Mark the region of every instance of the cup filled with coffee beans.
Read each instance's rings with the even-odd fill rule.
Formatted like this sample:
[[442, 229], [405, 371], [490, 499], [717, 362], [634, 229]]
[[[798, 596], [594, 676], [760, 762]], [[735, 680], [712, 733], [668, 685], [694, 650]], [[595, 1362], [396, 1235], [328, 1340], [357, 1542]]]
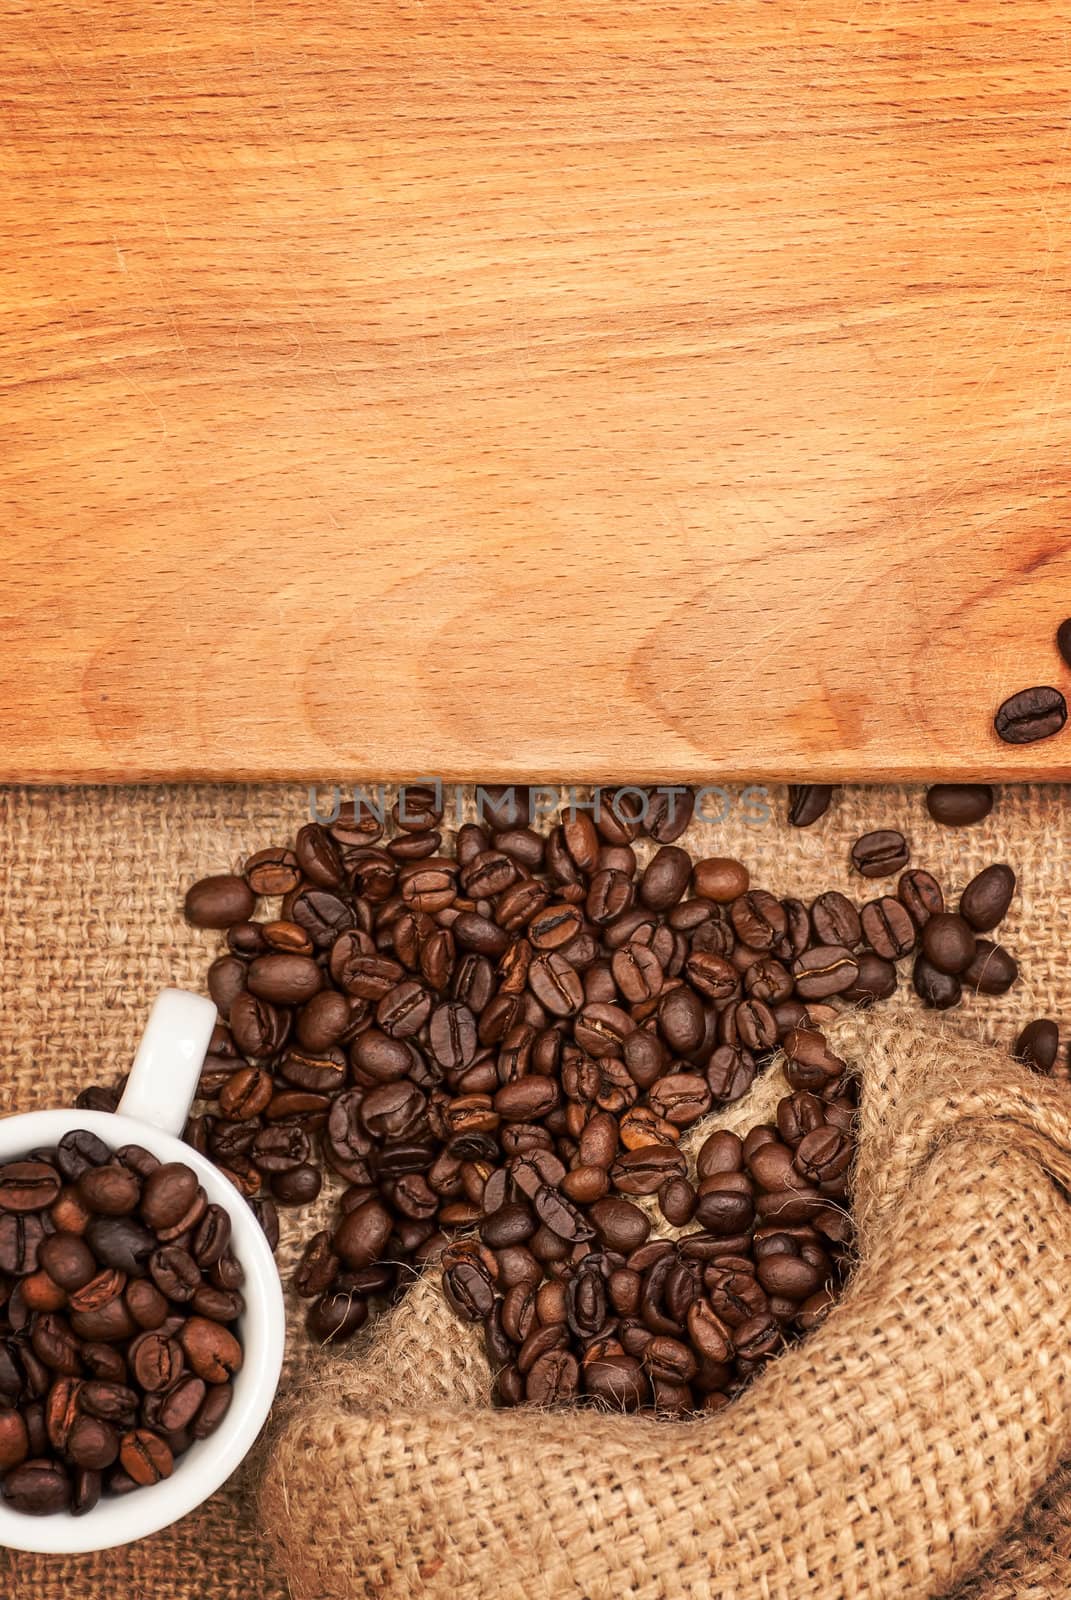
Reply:
[[221, 1485], [248, 1452], [266, 1418], [281, 1370], [285, 1324], [281, 1289], [270, 1247], [242, 1195], [207, 1161], [180, 1139], [217, 1017], [211, 1000], [169, 988], [158, 996], [116, 1112], [57, 1110], [10, 1116], [0, 1126], [0, 1545], [53, 1554], [115, 1547], [157, 1531], [190, 1511]]

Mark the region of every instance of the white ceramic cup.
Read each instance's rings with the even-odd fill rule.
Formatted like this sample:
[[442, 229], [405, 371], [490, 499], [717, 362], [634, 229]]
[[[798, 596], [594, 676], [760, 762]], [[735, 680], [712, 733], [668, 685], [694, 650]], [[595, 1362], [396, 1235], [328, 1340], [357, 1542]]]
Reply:
[[164, 989], [156, 999], [116, 1115], [66, 1109], [14, 1115], [0, 1121], [0, 1163], [19, 1158], [32, 1149], [54, 1147], [68, 1131], [87, 1128], [114, 1149], [130, 1143], [140, 1144], [164, 1162], [182, 1162], [196, 1171], [209, 1201], [225, 1207], [232, 1221], [231, 1247], [243, 1266], [245, 1310], [237, 1326], [244, 1353], [243, 1365], [233, 1382], [233, 1401], [219, 1430], [181, 1455], [170, 1478], [122, 1497], [103, 1498], [94, 1509], [79, 1518], [63, 1512], [39, 1518], [15, 1511], [0, 1498], [0, 1546], [45, 1553], [75, 1553], [114, 1547], [150, 1535], [177, 1520], [210, 1496], [231, 1474], [251, 1448], [267, 1416], [278, 1383], [284, 1347], [285, 1322], [283, 1296], [274, 1258], [254, 1214], [229, 1181], [180, 1139], [216, 1019], [216, 1008], [210, 1000], [178, 989]]

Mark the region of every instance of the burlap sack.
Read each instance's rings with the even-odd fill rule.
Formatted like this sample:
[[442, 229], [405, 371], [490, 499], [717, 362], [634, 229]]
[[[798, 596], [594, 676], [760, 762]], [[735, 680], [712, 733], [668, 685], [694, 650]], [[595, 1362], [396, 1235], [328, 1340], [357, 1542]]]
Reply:
[[[197, 876], [235, 862], [267, 840], [284, 841], [306, 817], [307, 795], [304, 786], [229, 786], [198, 784], [119, 788], [0, 788], [0, 1114], [69, 1102], [83, 1084], [112, 1076], [128, 1062], [153, 993], [168, 982], [200, 987], [219, 938], [188, 927], [181, 918], [181, 887]], [[1011, 860], [1020, 872], [1020, 889], [1003, 932], [1023, 962], [1023, 981], [1001, 999], [970, 998], [946, 1020], [951, 1031], [1008, 1043], [1025, 1016], [1047, 1012], [1071, 1032], [1071, 975], [1065, 931], [1071, 824], [1066, 788], [1032, 785], [1002, 788], [991, 818], [966, 832], [941, 829], [927, 817], [920, 788], [844, 789], [820, 824], [802, 833], [782, 825], [784, 794], [772, 790], [769, 821], [734, 788], [724, 821], [693, 825], [684, 842], [699, 854], [737, 853], [752, 864], [755, 878], [781, 893], [809, 897], [829, 886], [859, 894], [847, 864], [850, 841], [871, 826], [898, 825], [910, 835], [915, 860], [934, 869], [954, 895], [978, 868], [995, 859]], [[288, 1586], [280, 1561], [257, 1520], [250, 1462], [209, 1503], [170, 1529], [130, 1547], [78, 1557], [55, 1557], [0, 1550], [1, 1600], [287, 1600]], [[964, 1590], [962, 1600], [1009, 1600], [1071, 1595], [1071, 1477], [1057, 1474]], [[303, 1325], [304, 1304], [288, 1295], [288, 1345], [283, 1404], [317, 1358]], [[283, 1217], [282, 1269], [286, 1278], [305, 1238], [329, 1219], [334, 1196], [326, 1192], [321, 1207]], [[442, 1352], [421, 1366], [424, 1330], [416, 1318], [415, 1363], [390, 1364], [398, 1333], [380, 1346], [377, 1384], [440, 1369]], [[446, 1349], [462, 1349], [463, 1330], [450, 1319]], [[905, 994], [883, 1009], [876, 1021], [913, 1005]], [[458, 1383], [454, 1366], [446, 1366], [442, 1378], [449, 1395]], [[293, 1529], [287, 1529], [283, 1552], [289, 1565], [294, 1557]], [[352, 1372], [344, 1360], [343, 1389], [352, 1388]], [[486, 1385], [486, 1375], [475, 1365], [471, 1383]], [[308, 1468], [301, 1463], [294, 1481], [296, 1493]], [[353, 1594], [367, 1592], [361, 1577]]]
[[[450, 1596], [452, 1600], [660, 1600], [664, 1597], [781, 1596], [798, 1600], [947, 1594], [1021, 1520], [1071, 1444], [1071, 1271], [1071, 1107], [1066, 1086], [1039, 1080], [995, 1050], [966, 1045], [938, 1023], [890, 1022], [871, 1016], [838, 1025], [838, 1045], [858, 1067], [862, 1090], [856, 1197], [860, 1260], [850, 1286], [822, 1329], [777, 1361], [724, 1414], [679, 1425], [607, 1415], [494, 1411], [488, 1405], [489, 1375], [475, 1335], [457, 1323], [429, 1278], [381, 1325], [362, 1360], [340, 1359], [321, 1373], [284, 1429], [266, 1468], [261, 1500], [264, 1524], [277, 1542], [296, 1600]], [[1000, 1595], [1001, 1565], [1017, 1585], [1038, 1562], [1035, 1515], [967, 1592]], [[724, 1120], [736, 1125], [760, 1119], [785, 1087], [771, 1076]]]

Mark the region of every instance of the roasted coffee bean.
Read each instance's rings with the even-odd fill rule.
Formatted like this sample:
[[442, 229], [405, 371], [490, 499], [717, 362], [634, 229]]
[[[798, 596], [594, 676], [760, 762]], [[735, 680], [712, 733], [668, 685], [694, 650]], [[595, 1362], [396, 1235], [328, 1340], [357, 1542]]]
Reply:
[[144, 1486], [154, 1484], [170, 1476], [174, 1465], [172, 1452], [164, 1439], [149, 1429], [140, 1428], [123, 1435], [120, 1445], [119, 1457], [122, 1468], [137, 1485]]
[[675, 1177], [666, 1180], [658, 1191], [658, 1201], [661, 1212], [666, 1221], [673, 1227], [684, 1227], [692, 1218], [696, 1204], [696, 1192], [690, 1183], [684, 1177]]
[[577, 971], [559, 950], [539, 952], [532, 960], [528, 970], [528, 985], [545, 1009], [554, 1016], [564, 1017], [576, 1013], [584, 1003], [584, 986]]
[[157, 1246], [156, 1235], [133, 1217], [99, 1217], [91, 1220], [86, 1228], [84, 1238], [99, 1262], [132, 1276], [144, 1276], [148, 1270], [148, 1260]]
[[667, 991], [659, 1002], [657, 1014], [659, 1031], [668, 1046], [676, 1055], [685, 1056], [698, 1048], [705, 1035], [705, 1013], [701, 1001], [690, 988], [684, 986]]
[[640, 1208], [622, 1199], [608, 1196], [595, 1202], [589, 1209], [588, 1216], [604, 1247], [628, 1254], [646, 1241], [650, 1231], [650, 1220]]
[[111, 1162], [106, 1165], [88, 1169], [78, 1181], [76, 1187], [80, 1198], [90, 1213], [113, 1216], [125, 1215], [135, 1211], [141, 1195], [141, 1183], [133, 1172], [117, 1162]]
[[40, 1160], [23, 1160], [8, 1163], [0, 1167], [0, 1209], [10, 1213], [31, 1213], [46, 1210], [58, 1197], [61, 1187], [60, 1173], [52, 1166]]
[[322, 1175], [318, 1167], [311, 1164], [304, 1164], [285, 1171], [274, 1173], [271, 1178], [271, 1192], [275, 1200], [284, 1205], [306, 1205], [316, 1199], [322, 1189]]
[[247, 921], [252, 915], [256, 905], [256, 894], [244, 879], [233, 874], [219, 874], [202, 879], [190, 888], [185, 899], [185, 914], [188, 921], [195, 926], [207, 929], [226, 929], [235, 923]]
[[229, 1021], [234, 1040], [242, 1054], [253, 1059], [269, 1058], [279, 1053], [286, 1041], [290, 1025], [290, 1013], [261, 1000], [246, 990], [239, 993], [232, 1003]]
[[707, 1081], [716, 1100], [727, 1103], [740, 1099], [750, 1088], [754, 1080], [756, 1067], [753, 1056], [749, 1050], [735, 1046], [723, 1045], [714, 1050], [706, 1070]]
[[817, 1030], [798, 1028], [791, 1031], [785, 1038], [786, 1076], [794, 1089], [822, 1093], [828, 1085], [844, 1074], [846, 1063], [830, 1047], [824, 1036]]
[[824, 945], [841, 945], [853, 951], [861, 941], [863, 934], [859, 912], [847, 897], [836, 891], [830, 891], [818, 897], [811, 907], [811, 919], [817, 943]]
[[926, 802], [929, 813], [934, 820], [945, 825], [958, 827], [970, 825], [982, 820], [989, 815], [993, 805], [993, 790], [988, 784], [937, 784], [927, 790]]
[[636, 1196], [654, 1194], [668, 1178], [685, 1175], [686, 1163], [683, 1154], [674, 1146], [660, 1146], [654, 1145], [626, 1151], [616, 1158], [610, 1170], [611, 1183], [622, 1194]]
[[818, 945], [806, 951], [794, 961], [792, 969], [798, 995], [805, 1000], [820, 1000], [843, 992], [857, 981], [859, 970], [858, 962], [845, 947]]
[[987, 867], [977, 874], [965, 888], [960, 899], [960, 914], [976, 932], [986, 933], [995, 928], [1005, 917], [1016, 888], [1016, 875], [1010, 866], [998, 862]]
[[477, 1321], [489, 1315], [495, 1302], [494, 1287], [486, 1267], [478, 1256], [470, 1254], [452, 1262], [445, 1269], [443, 1283], [447, 1299], [457, 1314], [466, 1320]]
[[939, 913], [929, 919], [922, 931], [922, 947], [928, 963], [942, 973], [959, 975], [969, 967], [974, 957], [977, 943], [973, 929], [963, 917], [948, 913]]
[[269, 953], [281, 954], [306, 958], [311, 957], [314, 947], [306, 931], [298, 924], [282, 918], [263, 924], [262, 935]]
[[207, 974], [207, 985], [209, 993], [222, 1017], [228, 1019], [234, 999], [246, 988], [247, 976], [247, 965], [235, 956], [222, 956], [213, 963]]
[[1023, 1062], [1037, 1072], [1047, 1074], [1052, 1072], [1059, 1049], [1059, 1031], [1056, 1023], [1050, 1019], [1040, 1018], [1027, 1024], [1017, 1037], [1012, 1052], [1014, 1058]]
[[417, 1035], [428, 1019], [432, 1008], [432, 996], [424, 986], [414, 979], [396, 985], [379, 1001], [376, 1011], [376, 1018], [379, 1028], [390, 1037], [396, 1039], [406, 1039]]
[[732, 858], [712, 857], [701, 860], [694, 865], [693, 884], [695, 894], [707, 900], [721, 904], [730, 904], [744, 896], [749, 888], [750, 876], [746, 865]]
[[841, 992], [840, 998], [855, 1005], [869, 1006], [878, 1000], [887, 998], [897, 991], [898, 981], [897, 971], [893, 963], [870, 951], [862, 951], [857, 954], [859, 973], [855, 983], [849, 988]]
[[897, 961], [911, 953], [915, 946], [917, 931], [912, 917], [900, 900], [891, 896], [883, 896], [864, 905], [861, 915], [862, 933], [876, 954], [886, 960]]
[[907, 866], [910, 854], [904, 835], [895, 830], [878, 830], [859, 837], [851, 849], [852, 866], [864, 877], [875, 878], [898, 873]]
[[[351, 1338], [366, 1322], [368, 1315], [368, 1300], [352, 1289], [341, 1287], [330, 1291], [311, 1305], [306, 1321], [309, 1337], [318, 1343], [341, 1343]], [[208, 1410], [214, 1391], [210, 1389], [205, 1405], [194, 1426], [195, 1437], [198, 1427], [210, 1426], [212, 1432], [219, 1424]]]
[[246, 980], [249, 991], [258, 998], [278, 1006], [290, 1006], [303, 1005], [320, 991], [323, 981], [321, 967], [306, 955], [273, 953], [257, 957], [249, 966]]
[[244, 876], [254, 894], [269, 897], [287, 895], [299, 886], [301, 879], [301, 871], [294, 851], [285, 848], [277, 849], [269, 847], [254, 853], [245, 861]]
[[911, 915], [916, 927], [921, 929], [932, 915], [942, 912], [945, 908], [944, 897], [940, 886], [931, 874], [921, 869], [913, 869], [904, 873], [898, 881], [897, 896]]
[[970, 965], [962, 974], [962, 984], [981, 994], [995, 996], [1006, 993], [1016, 982], [1019, 974], [1017, 962], [1006, 949], [982, 937], [977, 942], [975, 955]]
[[788, 822], [795, 827], [808, 827], [821, 818], [830, 805], [833, 793], [833, 785], [802, 784], [789, 786]]
[[237, 1339], [226, 1327], [209, 1319], [195, 1315], [184, 1322], [179, 1331], [179, 1338], [188, 1363], [198, 1377], [209, 1383], [225, 1383], [240, 1370], [242, 1363], [242, 1349]]
[[686, 830], [694, 811], [695, 795], [691, 789], [679, 786], [664, 785], [647, 791], [646, 804], [641, 813], [643, 827], [649, 838], [663, 845], [672, 844]]
[[31, 1515], [47, 1515], [65, 1510], [69, 1507], [71, 1495], [71, 1482], [65, 1469], [58, 1463], [47, 1460], [30, 1460], [18, 1465], [4, 1477], [2, 1487], [3, 1496], [15, 1510]]
[[787, 931], [787, 917], [782, 905], [774, 896], [763, 890], [752, 890], [732, 902], [730, 916], [738, 937], [750, 950], [765, 951], [774, 947]]
[[672, 844], [663, 844], [648, 863], [639, 882], [639, 898], [649, 910], [666, 911], [683, 897], [692, 875], [692, 861], [686, 851]]
[[934, 966], [924, 954], [919, 954], [916, 958], [913, 971], [913, 985], [924, 1006], [930, 1009], [945, 1010], [957, 1006], [962, 996], [962, 987], [959, 977], [945, 973]]
[[64, 1180], [69, 1183], [74, 1183], [90, 1168], [104, 1165], [111, 1161], [113, 1155], [103, 1141], [87, 1130], [77, 1128], [64, 1135], [56, 1149], [56, 1164]]
[[1000, 738], [1008, 744], [1026, 744], [1050, 737], [1060, 731], [1066, 722], [1067, 710], [1065, 698], [1059, 690], [1045, 685], [1020, 690], [1004, 701], [994, 717], [994, 728]]
[[97, 1271], [97, 1263], [92, 1251], [81, 1236], [66, 1232], [60, 1231], [42, 1239], [38, 1249], [37, 1256], [40, 1266], [56, 1284], [65, 1291], [77, 1290], [90, 1281]]

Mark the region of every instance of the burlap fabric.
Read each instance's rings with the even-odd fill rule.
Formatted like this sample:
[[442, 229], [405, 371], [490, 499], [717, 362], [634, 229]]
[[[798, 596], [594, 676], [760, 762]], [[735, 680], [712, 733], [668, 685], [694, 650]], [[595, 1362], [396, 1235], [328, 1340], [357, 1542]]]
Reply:
[[[112, 790], [0, 790], [0, 985], [6, 1022], [0, 1038], [0, 1111], [67, 1103], [82, 1084], [111, 1076], [127, 1064], [152, 994], [168, 981], [198, 987], [216, 938], [187, 929], [180, 916], [181, 887], [198, 875], [234, 863], [258, 844], [285, 839], [306, 816], [307, 794], [302, 788], [194, 786]], [[754, 880], [805, 897], [832, 885], [860, 895], [847, 867], [847, 846], [860, 831], [885, 823], [906, 828], [918, 863], [932, 867], [954, 893], [987, 860], [1008, 859], [1019, 868], [1022, 890], [1003, 933], [1024, 959], [1024, 983], [1004, 1000], [970, 1000], [949, 1024], [954, 1035], [1008, 1041], [1023, 1016], [1044, 1012], [1071, 1023], [1071, 989], [1064, 952], [1069, 833], [1065, 791], [1033, 787], [1004, 790], [992, 819], [965, 833], [948, 833], [929, 822], [918, 790], [845, 790], [827, 818], [804, 835], [760, 820], [735, 790], [730, 815], [720, 824], [696, 825], [685, 842], [701, 853], [737, 853], [751, 863]], [[1018, 1427], [989, 1515], [970, 1477], [963, 1504], [947, 1509], [949, 1582], [1008, 1528], [962, 1593], [976, 1600], [1071, 1593], [1071, 1549], [1063, 1530], [1071, 1500], [1071, 1482], [1058, 1475], [1041, 1488], [1058, 1428], [1055, 1374], [1063, 1375], [1060, 1326], [1048, 1320], [1065, 1215], [1061, 1196], [1045, 1174], [1056, 1166], [1062, 1137], [1036, 1124], [1031, 1149], [1000, 1156], [990, 1133], [976, 1133], [976, 1147], [995, 1151], [985, 1183], [1022, 1198], [1023, 1249], [1041, 1253], [1036, 1272], [1025, 1253], [1008, 1266], [1035, 1324], [993, 1339], [1006, 1358], [990, 1395], [1002, 1426]], [[364, 1595], [389, 1576], [368, 1567], [368, 1516], [347, 1520], [341, 1577], [294, 1578], [293, 1562], [322, 1562], [340, 1532], [297, 1548], [318, 1492], [310, 1483], [310, 1460], [324, 1487], [339, 1487], [334, 1451], [353, 1448], [349, 1428], [371, 1429], [366, 1441], [389, 1474], [398, 1469], [392, 1451], [419, 1408], [452, 1408], [452, 1443], [428, 1449], [429, 1470], [449, 1476], [452, 1452], [456, 1504], [469, 1428], [485, 1426], [478, 1408], [487, 1376], [454, 1319], [443, 1318], [441, 1344], [431, 1319], [444, 1316], [435, 1293], [421, 1286], [405, 1322], [366, 1342], [365, 1356], [327, 1365], [335, 1394], [348, 1394], [328, 1456], [308, 1455], [311, 1433], [283, 1471], [276, 1453], [265, 1468], [271, 1520], [280, 1523], [294, 1594]], [[123, 1551], [67, 1560], [0, 1552], [0, 1595], [49, 1600], [283, 1598], [288, 1576], [256, 1523], [250, 1467], [203, 1508], [175, 1528]], [[943, 1148], [904, 1187], [922, 1222], [948, 1206], [948, 1155]], [[845, 1563], [860, 1512], [870, 1506], [876, 1464], [893, 1461], [910, 1488], [910, 1468], [881, 1444], [845, 1491]], [[644, 1593], [645, 1572], [664, 1572], [672, 1523], [660, 1534], [651, 1519], [646, 1541], [624, 1545], [633, 1564], [616, 1593]], [[388, 1594], [445, 1593], [446, 1549], [391, 1571]], [[300, 1306], [291, 1301], [290, 1345], [281, 1402], [283, 1409], [316, 1358], [302, 1330]], [[617, 1511], [644, 1509], [632, 1461], [618, 1491], [600, 1479], [579, 1502], [589, 1537], [604, 1494], [620, 1493]], [[795, 1495], [840, 1448], [839, 1435], [817, 1427]], [[284, 1274], [318, 1216], [284, 1220]], [[409, 1413], [405, 1426], [368, 1420], [370, 1390]], [[958, 1310], [935, 1336], [943, 1366], [961, 1348]], [[921, 1526], [944, 1527], [932, 1477], [923, 1481]], [[530, 1466], [536, 1454], [530, 1419], [494, 1419], [526, 1426], [510, 1451]], [[1031, 1084], [1034, 1105], [1059, 1118], [1062, 1091]], [[715, 1501], [734, 1475], [731, 1465], [704, 1468]], [[499, 1544], [494, 1576], [500, 1579], [523, 1547]], [[432, 1503], [416, 1500], [416, 1524], [445, 1525]], [[1043, 1365], [1040, 1384], [1019, 1383], [1020, 1358]], [[988, 1472], [994, 1452], [987, 1440], [966, 1453]], [[577, 1448], [587, 1456], [590, 1419], [571, 1419], [566, 1428], [583, 1430]], [[913, 1583], [918, 1542], [904, 1543], [905, 1571]], [[971, 1260], [983, 1237], [972, 1235], [956, 1259]], [[881, 1011], [885, 1019], [911, 1007], [905, 996]], [[442, 1362], [443, 1351], [469, 1351], [469, 1361]], [[651, 1449], [679, 1428], [653, 1430]], [[899, 1573], [886, 1593], [929, 1593], [899, 1586]], [[936, 1466], [956, 1448], [936, 1446]], [[421, 1355], [429, 1340], [435, 1352], [430, 1368]], [[786, 1370], [762, 1380], [788, 1385]], [[429, 1400], [427, 1372], [439, 1374]], [[397, 1485], [387, 1498], [403, 1510]], [[420, 1387], [399, 1387], [415, 1373]]]

